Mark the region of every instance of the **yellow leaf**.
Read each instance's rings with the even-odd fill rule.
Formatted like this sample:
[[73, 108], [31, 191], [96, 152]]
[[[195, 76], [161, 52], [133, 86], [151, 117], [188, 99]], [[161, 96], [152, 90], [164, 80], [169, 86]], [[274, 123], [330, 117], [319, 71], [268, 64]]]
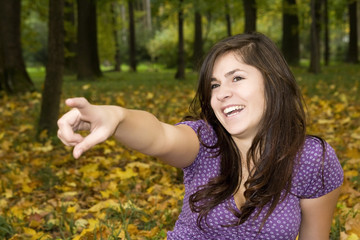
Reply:
[[9, 141], [5, 140], [6, 141], [3, 141], [1, 145], [1, 149], [5, 151], [8, 151], [12, 145], [13, 144]]
[[33, 125], [27, 124], [23, 124], [25, 125], [20, 125], [19, 130], [17, 131], [22, 132], [24, 132], [28, 130], [32, 130], [34, 128]]
[[360, 151], [358, 149], [354, 148], [349, 148], [346, 153], [347, 157], [351, 158], [355, 158], [356, 159], [360, 158]]
[[76, 210], [76, 206], [71, 206], [67, 208], [67, 213], [75, 213], [77, 209]]
[[139, 235], [150, 238], [152, 238], [156, 236], [156, 234], [158, 234], [160, 230], [158, 226], [156, 226], [149, 231], [144, 231], [146, 230], [140, 231], [140, 234]]
[[96, 204], [89, 209], [90, 212], [98, 212], [102, 210], [102, 209], [109, 208], [114, 208], [118, 209], [119, 207], [119, 203], [112, 199], [108, 199], [110, 200], [102, 201]]
[[6, 189], [4, 194], [2, 195], [6, 196], [4, 197], [8, 199], [13, 197], [13, 191], [10, 189]]
[[182, 197], [183, 193], [184, 193], [183, 189], [178, 188], [174, 187], [172, 188], [165, 188], [165, 189], [162, 193], [167, 195], [169, 196], [173, 196], [178, 198]]
[[126, 105], [125, 104], [125, 102], [122, 96], [117, 96], [116, 99], [116, 104], [122, 106]]
[[359, 237], [355, 234], [353, 233], [349, 236], [348, 236], [346, 240], [359, 240]]
[[101, 196], [104, 198], [109, 198], [109, 197], [112, 193], [112, 191], [108, 190], [104, 190], [106, 191], [100, 191]]
[[350, 171], [345, 171], [344, 174], [346, 177], [355, 177], [359, 175], [359, 172], [355, 170], [348, 170]]
[[0, 140], [2, 140], [5, 134], [5, 132], [1, 132], [0, 135]]
[[108, 140], [107, 142], [106, 140], [106, 144], [112, 147], [116, 146], [116, 141], [112, 140]]
[[113, 178], [118, 178], [122, 180], [125, 180], [130, 178], [133, 177], [137, 176], [137, 173], [135, 172], [130, 168], [126, 168], [125, 172], [124, 170], [123, 172], [122, 170], [117, 168], [117, 169], [114, 170], [114, 173], [113, 173], [109, 176]]
[[36, 234], [36, 231], [35, 230], [30, 228], [24, 227], [23, 230], [25, 234], [32, 236]]
[[132, 224], [130, 224], [127, 226], [127, 230], [130, 234], [134, 235], [138, 235], [137, 234], [139, 231], [136, 225]]
[[81, 217], [81, 219], [77, 219], [75, 222], [75, 226], [78, 228], [84, 229], [89, 223], [86, 219], [82, 219]]
[[360, 140], [360, 131], [356, 132], [355, 132], [351, 134], [351, 137], [355, 139]]
[[335, 122], [335, 120], [333, 119], [319, 119], [318, 122], [318, 124], [334, 124]]
[[34, 189], [30, 187], [27, 183], [23, 183], [22, 186], [22, 191], [26, 193], [31, 193], [33, 190]]
[[0, 199], [0, 209], [4, 209], [8, 207], [8, 201], [4, 199]]
[[149, 100], [154, 98], [154, 94], [152, 92], [148, 92], [146, 96], [146, 99]]
[[91, 84], [86, 84], [82, 86], [83, 91], [84, 90], [88, 90], [91, 86]]

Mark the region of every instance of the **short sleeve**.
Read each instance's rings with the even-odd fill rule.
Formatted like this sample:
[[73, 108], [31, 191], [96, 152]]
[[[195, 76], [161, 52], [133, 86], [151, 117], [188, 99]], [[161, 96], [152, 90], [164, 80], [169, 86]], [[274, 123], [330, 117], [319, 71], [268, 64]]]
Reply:
[[[292, 193], [302, 198], [317, 198], [327, 194], [342, 185], [343, 181], [343, 170], [333, 148], [329, 144], [324, 141], [324, 149], [321, 140], [314, 137], [308, 137], [306, 141], [298, 163], [295, 169], [294, 176], [292, 182]], [[325, 155], [324, 151], [325, 148]]]
[[200, 147], [199, 152], [194, 162], [189, 166], [183, 169], [184, 173], [184, 181], [190, 181], [194, 176], [198, 170], [199, 167], [201, 167], [201, 163], [204, 163], [209, 156], [213, 155], [217, 150], [209, 147], [213, 146], [217, 143], [217, 138], [215, 132], [212, 127], [203, 120], [198, 120], [196, 121], [185, 121], [175, 124], [177, 125], [184, 124], [191, 127], [195, 132], [198, 136], [200, 143]]

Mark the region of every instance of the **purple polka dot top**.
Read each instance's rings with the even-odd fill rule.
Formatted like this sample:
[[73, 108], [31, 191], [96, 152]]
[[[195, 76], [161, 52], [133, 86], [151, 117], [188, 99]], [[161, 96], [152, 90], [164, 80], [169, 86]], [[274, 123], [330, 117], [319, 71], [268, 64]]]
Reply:
[[[192, 239], [201, 240], [207, 240], [268, 239], [285, 240], [296, 239], [299, 231], [301, 220], [300, 198], [316, 198], [325, 195], [343, 184], [343, 171], [334, 151], [332, 147], [326, 143], [326, 152], [324, 162], [324, 167], [322, 172], [322, 144], [316, 139], [309, 136], [306, 140], [299, 164], [295, 168], [292, 181], [291, 192], [275, 209], [269, 217], [260, 232], [259, 231], [262, 222], [269, 208], [266, 205], [257, 219], [252, 218], [259, 212], [255, 210], [246, 222], [238, 226], [232, 227], [222, 227], [232, 223], [237, 219], [234, 215], [228, 208], [229, 204], [235, 209], [237, 209], [233, 196], [210, 211], [207, 220], [207, 224], [202, 224], [203, 230], [199, 229], [196, 223], [198, 214], [191, 211], [189, 204], [189, 196], [195, 192], [199, 186], [206, 184], [212, 178], [218, 175], [220, 170], [220, 157], [214, 158], [212, 153], [217, 150], [207, 148], [201, 144], [197, 158], [191, 165], [183, 169], [184, 173], [185, 196], [184, 197], [182, 210], [173, 230], [168, 232], [167, 237], [168, 240]], [[214, 130], [203, 121], [201, 120], [183, 122], [179, 123], [189, 125], [196, 133], [200, 127], [200, 136], [202, 140], [206, 145], [210, 146], [215, 144], [217, 140]], [[322, 179], [322, 173], [324, 177], [324, 185]]]

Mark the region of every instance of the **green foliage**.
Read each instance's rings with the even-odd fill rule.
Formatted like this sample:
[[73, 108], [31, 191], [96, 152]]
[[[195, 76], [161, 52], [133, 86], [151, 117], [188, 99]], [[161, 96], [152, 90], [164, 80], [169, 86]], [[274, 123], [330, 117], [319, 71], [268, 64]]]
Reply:
[[147, 45], [147, 49], [151, 57], [152, 61], [155, 61], [161, 64], [165, 64], [168, 67], [172, 67], [176, 66], [177, 46], [177, 39], [173, 37], [177, 34], [175, 28], [169, 28], [160, 32], [160, 31], [155, 34], [154, 38], [149, 41]]
[[9, 239], [15, 232], [12, 226], [12, 225], [7, 222], [6, 218], [0, 216], [0, 239]]

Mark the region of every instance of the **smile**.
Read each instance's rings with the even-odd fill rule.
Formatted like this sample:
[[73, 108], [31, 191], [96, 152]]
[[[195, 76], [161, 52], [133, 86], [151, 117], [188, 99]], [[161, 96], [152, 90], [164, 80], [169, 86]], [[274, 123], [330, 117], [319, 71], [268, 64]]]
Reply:
[[228, 117], [235, 115], [243, 110], [246, 107], [243, 105], [240, 105], [236, 106], [232, 106], [228, 107], [223, 110], [224, 114]]

